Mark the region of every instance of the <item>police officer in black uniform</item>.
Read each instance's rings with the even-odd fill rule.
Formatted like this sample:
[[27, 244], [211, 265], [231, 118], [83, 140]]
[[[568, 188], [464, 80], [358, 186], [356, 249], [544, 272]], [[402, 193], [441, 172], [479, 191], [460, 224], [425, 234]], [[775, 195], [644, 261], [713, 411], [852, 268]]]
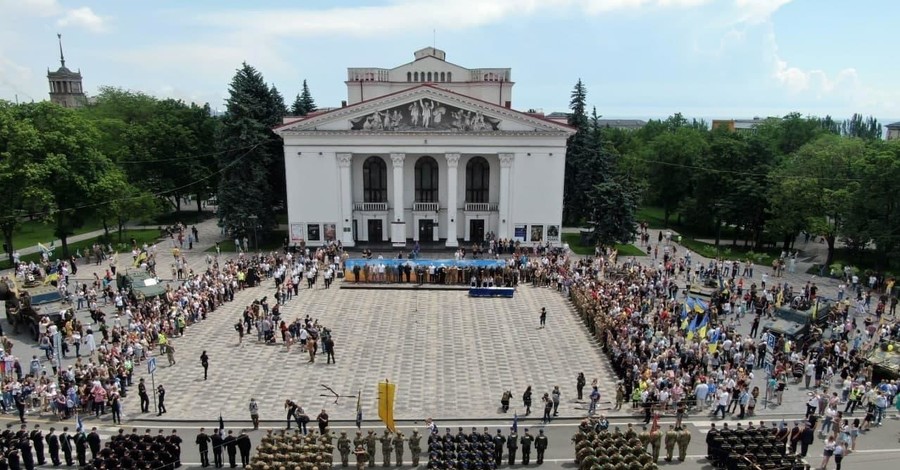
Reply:
[[506, 440], [502, 434], [502, 430], [498, 429], [497, 434], [493, 439], [494, 447], [494, 456], [495, 466], [499, 467], [502, 463], [503, 446], [504, 446]]
[[59, 438], [55, 433], [55, 428], [51, 427], [49, 433], [45, 437], [51, 461], [54, 466], [59, 466], [61, 462], [59, 456], [60, 445]]
[[209, 467], [208, 451], [208, 447], [211, 440], [209, 436], [205, 433], [205, 429], [201, 428], [199, 433], [196, 438], [195, 443], [198, 445], [199, 449], [201, 464], [202, 467]]
[[214, 460], [214, 468], [221, 468], [224, 466], [223, 462], [222, 449], [223, 451], [224, 440], [221, 434], [221, 430], [216, 429], [211, 437], [211, 441], [213, 450]]
[[139, 382], [139, 392], [141, 412], [145, 413], [149, 412], [149, 397], [145, 383], [142, 377]]
[[72, 436], [68, 434], [68, 427], [64, 427], [62, 432], [59, 436], [59, 440], [60, 448], [62, 449], [65, 461], [66, 466], [73, 466], [72, 447]]
[[237, 450], [236, 444], [236, 439], [233, 435], [233, 431], [229, 430], [228, 433], [223, 442], [224, 445], [228, 454], [229, 464], [230, 468], [236, 468], [236, 462], [235, 462]]
[[44, 437], [39, 424], [36, 424], [34, 428], [30, 434], [30, 440], [32, 441], [35, 454], [37, 458], [37, 465], [45, 465], [44, 442]]

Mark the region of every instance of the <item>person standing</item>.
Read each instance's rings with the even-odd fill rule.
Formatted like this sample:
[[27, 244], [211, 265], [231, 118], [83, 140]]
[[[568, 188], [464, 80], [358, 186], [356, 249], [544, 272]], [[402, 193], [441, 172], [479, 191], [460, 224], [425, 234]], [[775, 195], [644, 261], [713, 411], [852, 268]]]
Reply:
[[73, 438], [68, 433], [68, 427], [64, 427], [62, 432], [59, 437], [60, 448], [63, 452], [64, 457], [66, 466], [73, 466], [72, 447], [72, 442]]
[[146, 385], [144, 382], [144, 378], [139, 379], [139, 392], [141, 412], [145, 413], [149, 412], [149, 396], [147, 392]]
[[[408, 445], [410, 450], [412, 462], [412, 467], [418, 467], [421, 450], [421, 436], [418, 434], [418, 430], [413, 430], [412, 434], [408, 439]], [[485, 440], [489, 439], [489, 437], [486, 433], [484, 437]]]
[[209, 450], [209, 443], [211, 442], [211, 438], [205, 433], [205, 428], [201, 428], [194, 442], [198, 445], [201, 463], [201, 466], [205, 468], [209, 466], [208, 452]]
[[558, 416], [558, 409], [560, 404], [561, 396], [561, 392], [558, 385], [554, 387], [551, 393], [551, 397], [553, 404], [553, 415], [554, 417]]
[[87, 464], [86, 451], [87, 453], [87, 437], [83, 430], [79, 430], [74, 438], [77, 457], [78, 463], [80, 467], [86, 466]]
[[680, 462], [684, 462], [686, 458], [688, 447], [691, 440], [691, 434], [687, 427], [682, 427], [679, 432], [677, 442], [679, 449], [679, 454], [678, 458]]
[[166, 412], [166, 408], [164, 403], [165, 399], [165, 389], [161, 383], [157, 388], [157, 398], [158, 416], [160, 416]]
[[543, 464], [544, 454], [548, 446], [548, 439], [545, 435], [543, 429], [539, 430], [539, 434], [535, 440], [535, 447], [537, 454], [537, 464], [539, 465]]
[[326, 352], [327, 358], [327, 364], [332, 364], [336, 363], [334, 356], [334, 342], [332, 336], [329, 334], [325, 339], [324, 337], [323, 345]]
[[516, 454], [518, 447], [518, 437], [514, 427], [512, 428], [510, 433], [507, 438], [506, 443], [508, 455], [508, 464], [511, 466], [515, 464], [515, 460]]
[[382, 446], [383, 462], [383, 466], [386, 467], [390, 466], [391, 455], [392, 447], [392, 437], [389, 431], [385, 430], [383, 435], [380, 439]]
[[546, 307], [542, 307], [540, 315], [540, 328], [545, 328], [546, 321], [547, 315]]
[[101, 448], [101, 439], [96, 427], [93, 427], [91, 431], [87, 436], [87, 442], [91, 452], [92, 459], [96, 459], [99, 455]]
[[667, 462], [671, 462], [673, 458], [674, 449], [677, 442], [678, 435], [674, 428], [674, 425], [670, 424], [668, 429], [665, 435], [664, 441], [664, 445], [666, 450], [666, 457], [663, 459]]
[[553, 407], [553, 403], [548, 393], [544, 393], [542, 397], [542, 401], [544, 405], [544, 413], [541, 422], [543, 424], [549, 423], [552, 420], [551, 415]]
[[529, 385], [523, 395], [523, 404], [526, 409], [526, 416], [530, 414], [530, 410], [532, 403], [532, 387]]
[[320, 431], [320, 434], [324, 435], [329, 424], [329, 417], [325, 409], [323, 409], [317, 417], [318, 426]]
[[349, 463], [349, 456], [351, 449], [350, 440], [347, 436], [346, 431], [341, 431], [341, 434], [337, 441], [337, 450], [339, 451], [341, 459], [341, 467], [348, 467]]
[[49, 452], [50, 457], [51, 461], [54, 466], [59, 466], [61, 462], [59, 456], [60, 446], [60, 442], [58, 436], [54, 434], [55, 428], [51, 427], [49, 432], [45, 438]]
[[583, 390], [586, 384], [586, 379], [583, 372], [579, 372], [576, 382], [577, 400], [583, 400]]
[[213, 450], [214, 463], [215, 468], [221, 468], [224, 466], [222, 453], [224, 442], [220, 429], [216, 429], [211, 437], [211, 442]]
[[223, 443], [226, 449], [228, 456], [229, 464], [230, 468], [236, 468], [236, 454], [237, 452], [236, 439], [233, 435], [233, 431], [229, 429], [227, 437], [224, 438]]
[[251, 419], [253, 425], [253, 429], [256, 430], [259, 428], [259, 406], [254, 397], [250, 399], [249, 406], [248, 406]]
[[530, 457], [531, 449], [534, 439], [529, 433], [528, 428], [525, 428], [524, 433], [519, 442], [522, 444], [522, 465], [528, 465], [530, 461]]
[[250, 453], [252, 448], [252, 444], [248, 435], [245, 430], [242, 430], [240, 436], [236, 440], [236, 444], [240, 452], [241, 456], [242, 468], [248, 467], [250, 462]]
[[403, 466], [404, 442], [405, 438], [402, 432], [398, 431], [394, 436], [392, 444], [395, 454], [396, 466]]
[[499, 468], [502, 462], [503, 447], [506, 441], [505, 437], [502, 434], [502, 432], [499, 428], [496, 435], [493, 438], [493, 448], [494, 456], [495, 468]]
[[30, 434], [30, 439], [33, 444], [34, 452], [37, 458], [37, 465], [45, 465], [44, 442], [44, 437], [39, 424], [36, 424], [35, 427]]
[[367, 460], [369, 467], [374, 467], [375, 465], [374, 461], [376, 452], [378, 438], [377, 437], [372, 430], [369, 430], [366, 439], [366, 449], [368, 456]]
[[201, 366], [203, 367], [204, 373], [204, 380], [207, 380], [208, 375], [209, 359], [206, 351], [204, 350], [201, 355], [200, 358]]

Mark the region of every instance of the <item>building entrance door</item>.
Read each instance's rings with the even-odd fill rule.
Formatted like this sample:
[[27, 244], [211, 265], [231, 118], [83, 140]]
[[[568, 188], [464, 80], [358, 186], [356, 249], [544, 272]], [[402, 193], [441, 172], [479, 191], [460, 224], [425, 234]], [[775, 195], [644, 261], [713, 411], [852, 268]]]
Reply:
[[470, 241], [475, 243], [479, 243], [484, 240], [485, 228], [485, 220], [481, 219], [474, 219], [470, 221], [470, 225], [469, 229]]
[[430, 219], [419, 219], [419, 241], [428, 242], [434, 241], [434, 220]]
[[373, 242], [379, 242], [384, 241], [383, 226], [381, 219], [367, 219], [368, 241]]
[[352, 238], [354, 242], [358, 241], [358, 221], [357, 219], [353, 219], [352, 224]]

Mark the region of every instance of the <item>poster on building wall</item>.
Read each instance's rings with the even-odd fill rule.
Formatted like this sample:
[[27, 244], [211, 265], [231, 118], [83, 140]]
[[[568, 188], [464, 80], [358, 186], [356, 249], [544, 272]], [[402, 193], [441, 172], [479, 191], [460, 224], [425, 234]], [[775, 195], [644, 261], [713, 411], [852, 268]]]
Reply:
[[531, 230], [530, 241], [538, 243], [543, 242], [544, 229], [544, 225], [531, 225]]
[[290, 236], [292, 242], [298, 242], [304, 240], [304, 233], [302, 224], [290, 224]]
[[324, 241], [336, 241], [336, 224], [332, 223], [324, 224]]
[[515, 225], [514, 230], [514, 240], [522, 242], [526, 241], [527, 235], [527, 226], [523, 224]]
[[316, 242], [321, 240], [320, 225], [318, 224], [307, 224], [307, 240], [311, 242]]
[[560, 242], [560, 227], [557, 225], [547, 225], [547, 240], [550, 242]]

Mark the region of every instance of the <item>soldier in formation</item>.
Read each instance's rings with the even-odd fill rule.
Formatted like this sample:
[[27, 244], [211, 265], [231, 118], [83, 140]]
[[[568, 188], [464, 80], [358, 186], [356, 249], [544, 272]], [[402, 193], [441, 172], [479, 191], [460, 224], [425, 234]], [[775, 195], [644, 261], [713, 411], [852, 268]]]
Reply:
[[363, 445], [357, 445], [354, 452], [356, 459], [357, 470], [362, 470], [366, 467], [366, 463], [368, 460], [368, 453]]
[[[456, 469], [479, 470], [492, 470], [497, 467], [496, 462], [497, 455], [495, 441], [496, 437], [492, 439], [486, 427], [483, 434], [473, 428], [471, 434], [465, 434], [460, 427], [460, 432], [456, 435], [452, 435], [448, 429], [446, 435], [440, 436], [435, 433], [430, 436], [428, 441], [429, 453], [428, 469]], [[504, 441], [498, 430], [501, 446]]]
[[392, 448], [392, 438], [391, 433], [387, 430], [385, 430], [383, 435], [380, 439], [382, 445], [383, 461], [383, 466], [386, 467], [390, 466], [391, 454]]
[[530, 462], [531, 449], [534, 439], [529, 433], [528, 427], [524, 429], [524, 434], [520, 440], [520, 442], [522, 445], [522, 464], [527, 466]]
[[685, 461], [689, 444], [691, 440], [691, 433], [686, 427], [682, 427], [678, 432], [677, 441], [679, 452], [678, 460], [681, 462]]
[[543, 428], [539, 432], [539, 434], [535, 440], [535, 447], [537, 454], [537, 464], [539, 465], [543, 464], [544, 454], [548, 446], [548, 438], [545, 436]]
[[404, 441], [406, 440], [404, 435], [402, 432], [398, 431], [394, 436], [392, 443], [395, 454], [396, 466], [403, 466]]
[[652, 458], [654, 463], [658, 462], [662, 440], [662, 436], [661, 432], [657, 429], [652, 429], [650, 433], [650, 443], [652, 450]]
[[375, 456], [378, 438], [375, 435], [373, 430], [369, 430], [366, 439], [366, 445], [368, 456], [367, 460], [369, 467], [374, 467], [375, 463]]
[[515, 465], [515, 459], [518, 447], [518, 437], [515, 428], [512, 428], [507, 440], [508, 461], [509, 465]]
[[408, 440], [408, 445], [411, 453], [412, 465], [416, 468], [419, 464], [419, 459], [421, 452], [421, 437], [418, 433], [418, 430], [414, 430]]
[[[304, 436], [298, 429], [293, 432], [285, 430], [275, 433], [270, 429], [260, 442], [257, 454], [248, 467], [255, 470], [284, 468], [320, 469], [332, 468], [334, 446], [331, 444], [333, 437], [330, 432], [320, 436], [315, 430]], [[359, 466], [359, 459], [357, 455], [357, 461]]]
[[341, 458], [341, 463], [342, 467], [348, 467], [349, 463], [349, 456], [351, 449], [351, 445], [350, 440], [347, 436], [346, 431], [342, 431], [340, 436], [337, 441], [337, 448], [340, 454]]
[[676, 444], [678, 433], [674, 428], [674, 425], [669, 425], [669, 429], [665, 433], [664, 443], [666, 450], [666, 456], [664, 460], [667, 462], [671, 462], [673, 457], [674, 448]]
[[[176, 468], [180, 467], [180, 447], [181, 441], [176, 432], [166, 436], [161, 429], [155, 436], [148, 428], [142, 435], [134, 427], [130, 433], [126, 433], [124, 429], [120, 429], [118, 434], [109, 439], [104, 448], [98, 450], [91, 463], [81, 467], [87, 469], [147, 469]], [[78, 439], [88, 440], [82, 431], [76, 435], [76, 447]], [[84, 454], [84, 450], [78, 450], [79, 460]]]

